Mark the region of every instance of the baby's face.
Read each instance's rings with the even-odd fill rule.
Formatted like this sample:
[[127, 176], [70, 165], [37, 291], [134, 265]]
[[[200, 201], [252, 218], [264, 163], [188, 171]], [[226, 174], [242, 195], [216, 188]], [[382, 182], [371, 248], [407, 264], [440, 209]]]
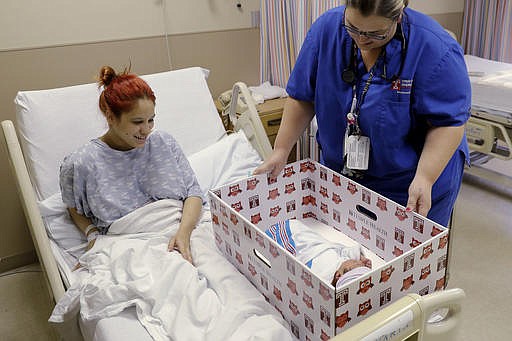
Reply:
[[366, 267], [371, 268], [371, 260], [364, 257], [360, 257], [362, 258], [360, 260], [350, 259], [342, 263], [338, 269], [335, 273], [331, 284], [335, 287], [337, 282], [342, 275], [356, 268], [361, 267]]

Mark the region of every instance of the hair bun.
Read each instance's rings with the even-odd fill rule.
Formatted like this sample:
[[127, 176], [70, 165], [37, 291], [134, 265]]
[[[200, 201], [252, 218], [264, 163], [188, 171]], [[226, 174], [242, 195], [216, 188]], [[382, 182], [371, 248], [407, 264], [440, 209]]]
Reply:
[[107, 87], [117, 75], [115, 71], [112, 67], [108, 66], [103, 66], [100, 71], [99, 80], [99, 84], [105, 87]]

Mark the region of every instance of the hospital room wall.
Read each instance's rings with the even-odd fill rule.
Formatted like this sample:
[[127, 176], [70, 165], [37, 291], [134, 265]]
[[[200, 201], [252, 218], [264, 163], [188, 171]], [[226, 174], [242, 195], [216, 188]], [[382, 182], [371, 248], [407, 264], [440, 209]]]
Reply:
[[[28, 0], [4, 0], [0, 5], [0, 73], [2, 77], [0, 84], [0, 120], [15, 120], [15, 109], [13, 101], [17, 91], [58, 87], [93, 82], [100, 66], [106, 63], [120, 69], [130, 63], [134, 72], [144, 74], [198, 65], [212, 70], [208, 82], [214, 97], [240, 79], [251, 85], [259, 84], [259, 30], [257, 26], [259, 0], [241, 0], [242, 9], [237, 8], [235, 0], [147, 0], [113, 0], [109, 1], [91, 0], [84, 2], [61, 0], [32, 1]], [[3, 143], [0, 149], [0, 214], [0, 272], [32, 262], [35, 255], [5, 151]], [[442, 0], [431, 1], [432, 5], [425, 5], [424, 1], [412, 0], [410, 6], [431, 15], [446, 27], [458, 34], [462, 23], [463, 0], [453, 1], [461, 4], [456, 6], [450, 1], [448, 5]]]

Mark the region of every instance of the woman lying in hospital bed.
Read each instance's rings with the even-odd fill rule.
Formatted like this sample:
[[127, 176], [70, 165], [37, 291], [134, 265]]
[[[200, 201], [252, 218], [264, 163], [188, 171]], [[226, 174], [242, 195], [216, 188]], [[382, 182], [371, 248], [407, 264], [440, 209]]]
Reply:
[[163, 199], [178, 199], [183, 201], [183, 214], [177, 234], [169, 242], [169, 251], [178, 250], [187, 261], [192, 261], [190, 250], [190, 235], [199, 218], [203, 200], [198, 182], [184, 154], [175, 139], [169, 134], [159, 131], [153, 132], [155, 116], [155, 96], [152, 90], [144, 80], [132, 74], [124, 73], [117, 75], [111, 67], [103, 67], [100, 72], [100, 86], [104, 87], [99, 99], [99, 105], [108, 123], [108, 131], [102, 136], [92, 140], [81, 148], [65, 158], [60, 168], [60, 184], [63, 202], [67, 205], [73, 222], [84, 232], [91, 248], [98, 234], [105, 234], [112, 223], [130, 212], [151, 202]]
[[[125, 73], [117, 74], [111, 67], [103, 67], [100, 74], [100, 85], [104, 86], [98, 103], [108, 123], [108, 132], [92, 140], [65, 158], [60, 168], [60, 183], [62, 198], [74, 223], [88, 238], [88, 251], [79, 258], [81, 281], [76, 281], [57, 304], [50, 319], [53, 322], [62, 322], [79, 309], [82, 317], [89, 320], [111, 316], [130, 306], [136, 306], [138, 318], [154, 339], [193, 339], [240, 340], [253, 338], [255, 334], [264, 339], [286, 340], [291, 338], [281, 319], [264, 300], [247, 299], [247, 303], [241, 303], [244, 297], [254, 297], [251, 286], [234, 292], [228, 288], [243, 288], [242, 277], [228, 277], [231, 265], [216, 251], [207, 214], [202, 214], [203, 194], [193, 171], [179, 145], [170, 134], [153, 130], [155, 115], [155, 96], [147, 83], [136, 75]], [[192, 231], [197, 227], [191, 242]]]
[[340, 242], [333, 242], [328, 240], [311, 228], [307, 226], [297, 219], [291, 219], [283, 222], [279, 222], [266, 229], [265, 233], [285, 249], [296, 257], [301, 262], [307, 266], [317, 275], [337, 288], [342, 286], [346, 283], [361, 276], [371, 270], [372, 264], [371, 260], [364, 255], [364, 251], [360, 244], [346, 245]]

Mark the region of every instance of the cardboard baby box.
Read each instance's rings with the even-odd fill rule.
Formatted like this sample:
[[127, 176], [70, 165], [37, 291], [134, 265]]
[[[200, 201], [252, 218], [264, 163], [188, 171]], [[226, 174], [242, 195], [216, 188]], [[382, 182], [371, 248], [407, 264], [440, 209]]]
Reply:
[[[447, 268], [448, 229], [415, 213], [405, 211], [404, 207], [354, 182], [314, 161], [306, 159], [287, 165], [277, 178], [270, 178], [265, 175], [252, 176], [234, 183], [209, 191], [213, 227], [217, 246], [229, 261], [254, 284], [266, 298], [287, 320], [294, 335], [301, 340], [325, 340], [338, 334], [408, 293], [427, 294], [444, 288]], [[319, 277], [264, 232], [274, 223], [294, 219], [313, 219], [324, 224], [336, 234], [343, 233], [382, 259], [381, 265], [374, 265], [370, 272], [336, 289], [328, 282]]]

